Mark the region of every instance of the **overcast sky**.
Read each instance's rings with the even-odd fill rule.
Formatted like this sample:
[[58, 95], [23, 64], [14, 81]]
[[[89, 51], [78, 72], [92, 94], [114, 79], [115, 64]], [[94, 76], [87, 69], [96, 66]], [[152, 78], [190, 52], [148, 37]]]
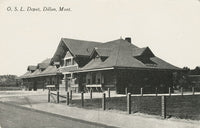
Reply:
[[[25, 73], [28, 65], [35, 65], [43, 60], [47, 58], [52, 57], [62, 37], [86, 40], [90, 40], [103, 42], [118, 39], [122, 36], [124, 39], [126, 36], [131, 37], [134, 44], [140, 47], [144, 47], [149, 46], [155, 55], [178, 67], [188, 66], [190, 69], [200, 65], [200, 0], [108, 0], [29, 0], [1, 0], [0, 3], [0, 68], [0, 74], [12, 74], [21, 75]], [[27, 8], [27, 6], [43, 8], [45, 6], [58, 8], [59, 6], [63, 6], [67, 8], [71, 8], [72, 12], [8, 12], [6, 7], [14, 7], [14, 6]]]

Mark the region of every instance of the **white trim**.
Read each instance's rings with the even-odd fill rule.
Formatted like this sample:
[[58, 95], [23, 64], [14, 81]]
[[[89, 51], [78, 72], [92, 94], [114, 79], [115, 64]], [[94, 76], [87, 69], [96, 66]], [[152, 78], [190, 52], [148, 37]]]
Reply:
[[67, 74], [71, 74], [73, 72], [62, 72], [62, 74], [66, 75]]
[[63, 68], [76, 66], [78, 67], [78, 64], [74, 64], [74, 65], [63, 66], [59, 68]]
[[96, 71], [107, 70], [115, 69], [112, 67], [111, 68], [107, 68], [95, 69], [86, 70], [80, 71], [75, 71], [72, 73], [83, 72]]
[[63, 60], [72, 59], [75, 57], [66, 57], [64, 58], [63, 59]]
[[88, 85], [87, 83], [86, 87], [102, 87], [102, 85], [100, 84], [92, 84]]

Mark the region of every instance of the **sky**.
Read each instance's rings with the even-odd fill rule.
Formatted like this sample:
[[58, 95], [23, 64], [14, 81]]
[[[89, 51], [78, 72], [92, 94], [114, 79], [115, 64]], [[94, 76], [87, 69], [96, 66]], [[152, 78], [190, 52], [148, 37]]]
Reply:
[[[53, 56], [59, 43], [62, 38], [71, 38], [75, 39], [96, 41], [100, 42], [104, 42], [127, 37], [132, 37], [132, 43], [140, 47], [144, 47], [149, 46], [155, 55], [172, 64], [181, 68], [186, 66], [192, 69], [200, 65], [200, 0], [83, 0], [5, 0], [1, 0], [0, 3], [0, 71], [0, 75], [8, 74], [21, 75], [25, 73], [28, 65], [36, 65], [45, 59]], [[13, 11], [7, 11], [7, 8], [21, 7], [25, 8], [29, 7], [36, 8], [41, 8], [46, 7], [57, 8], [61, 6], [72, 10], [71, 11], [59, 12], [60, 11], [55, 12], [51, 11], [47, 12]]]

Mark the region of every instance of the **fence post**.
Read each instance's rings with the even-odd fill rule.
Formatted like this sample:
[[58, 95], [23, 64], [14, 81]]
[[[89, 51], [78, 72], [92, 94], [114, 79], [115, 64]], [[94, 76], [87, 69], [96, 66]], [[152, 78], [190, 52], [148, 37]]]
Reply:
[[57, 103], [59, 103], [59, 90], [57, 90]]
[[125, 88], [125, 93], [127, 96], [128, 92], [128, 88]]
[[84, 94], [85, 93], [81, 92], [81, 102], [83, 108], [84, 106]]
[[90, 92], [90, 98], [92, 101], [92, 92], [93, 92], [91, 87]]
[[72, 90], [70, 90], [70, 100], [72, 100]]
[[169, 86], [169, 96], [171, 96], [171, 88]]
[[67, 90], [67, 94], [66, 101], [67, 105], [69, 105], [69, 92]]
[[48, 102], [50, 102], [50, 89], [48, 89]]
[[128, 93], [127, 96], [127, 110], [128, 114], [131, 114], [131, 93]]
[[166, 96], [161, 96], [161, 114], [164, 119], [166, 118]]
[[102, 109], [105, 110], [106, 110], [106, 95], [107, 94], [103, 93], [102, 102]]
[[141, 96], [143, 96], [143, 88], [141, 88]]
[[156, 88], [156, 95], [157, 97], [158, 91], [157, 86]]
[[181, 94], [183, 97], [183, 87], [181, 87]]
[[108, 96], [110, 99], [110, 88], [108, 88]]
[[196, 88], [192, 87], [192, 94], [195, 95], [195, 89]]

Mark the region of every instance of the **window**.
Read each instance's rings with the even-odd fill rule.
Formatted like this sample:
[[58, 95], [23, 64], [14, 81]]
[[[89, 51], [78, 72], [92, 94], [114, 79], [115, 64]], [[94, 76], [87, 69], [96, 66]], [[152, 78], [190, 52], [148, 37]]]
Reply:
[[93, 73], [92, 76], [92, 84], [96, 84], [96, 73]]
[[100, 79], [98, 77], [98, 81], [97, 84], [100, 84]]
[[86, 76], [84, 74], [83, 79], [83, 83], [86, 83]]
[[90, 79], [88, 79], [88, 84], [90, 84]]
[[76, 64], [75, 63], [75, 61], [72, 57], [72, 65]]
[[65, 66], [68, 66], [72, 64], [71, 61], [71, 59], [66, 59], [65, 62], [66, 60]]

